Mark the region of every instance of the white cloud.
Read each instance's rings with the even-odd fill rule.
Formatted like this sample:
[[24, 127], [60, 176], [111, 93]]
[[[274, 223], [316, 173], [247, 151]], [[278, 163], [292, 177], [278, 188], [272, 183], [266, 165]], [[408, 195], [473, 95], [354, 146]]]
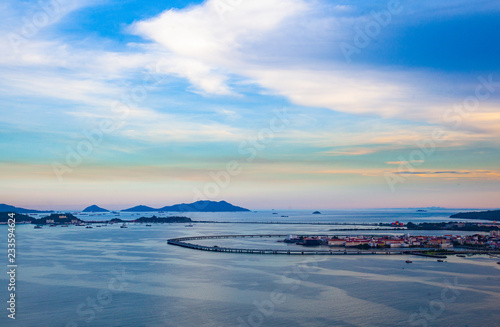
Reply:
[[[367, 15], [355, 16], [357, 7], [327, 6], [316, 1], [298, 0], [274, 0], [236, 1], [236, 5], [216, 7], [225, 1], [208, 0], [202, 4], [179, 10], [168, 10], [152, 19], [137, 22], [131, 26], [131, 32], [153, 41], [160, 49], [149, 53], [159, 58], [162, 73], [178, 75], [185, 78], [202, 93], [221, 95], [234, 94], [235, 83], [231, 84], [231, 77], [236, 76], [264, 88], [266, 94], [274, 94], [286, 97], [295, 104], [307, 107], [327, 108], [332, 110], [354, 114], [373, 115], [443, 125], [443, 115], [457, 100], [438, 95], [436, 86], [449, 82], [434, 73], [384, 69], [379, 67], [348, 65], [333, 58], [316, 59], [315, 54], [322, 53], [345, 35], [346, 25], [352, 27], [355, 21], [368, 19]], [[426, 11], [417, 5], [407, 10]], [[470, 119], [464, 126], [474, 125], [476, 119]], [[343, 16], [347, 9], [347, 16]]]
[[[356, 11], [354, 7], [345, 8], [332, 6], [326, 14], [325, 5], [315, 1], [297, 0], [265, 0], [224, 2], [236, 4], [229, 7], [216, 7], [222, 1], [210, 0], [202, 4], [179, 10], [168, 10], [154, 18], [134, 23], [128, 30], [154, 42], [149, 44], [130, 44], [127, 51], [121, 52], [76, 48], [57, 39], [36, 38], [25, 44], [21, 53], [16, 54], [9, 49], [6, 38], [0, 40], [0, 65], [2, 92], [14, 95], [31, 95], [75, 102], [92, 117], [104, 117], [108, 114], [112, 103], [137, 82], [137, 72], [145, 69], [162, 74], [179, 76], [188, 80], [195, 92], [207, 95], [236, 95], [238, 85], [253, 83], [265, 89], [264, 93], [280, 95], [301, 106], [326, 108], [347, 113], [375, 115], [430, 122], [441, 125], [443, 112], [453, 106], [453, 101], [434, 97], [432, 91], [422, 86], [430, 78], [406, 72], [388, 71], [366, 67], [347, 66], [328, 59], [317, 59], [311, 54], [331, 45], [331, 33], [343, 34], [342, 20], [354, 18], [338, 18], [333, 12]], [[179, 128], [175, 131], [184, 131], [191, 136], [213, 133], [215, 139], [233, 138], [237, 131], [225, 125], [203, 124], [187, 119], [180, 122], [177, 118]], [[498, 135], [498, 108], [489, 103], [488, 115], [473, 114], [462, 125], [468, 129]], [[144, 136], [152, 140], [168, 139], [173, 136], [157, 126], [148, 129]], [[136, 109], [159, 120], [169, 121], [172, 117], [154, 115], [153, 111], [138, 105]], [[218, 114], [228, 120], [240, 117], [222, 107]], [[141, 127], [137, 125], [129, 130], [130, 137], [141, 138]], [[142, 130], [154, 124], [155, 120], [136, 120], [142, 123]], [[0, 29], [5, 32], [16, 30], [18, 26], [9, 28], [8, 24], [0, 24]], [[92, 1], [78, 1], [72, 11], [87, 5]], [[310, 46], [309, 52], [293, 51]], [[66, 111], [74, 114], [78, 110], [71, 108]], [[28, 13], [37, 12], [35, 6]], [[233, 82], [235, 76], [240, 84]]]
[[[392, 116], [415, 109], [420, 104], [408, 102], [414, 86], [402, 83], [402, 74], [397, 72], [378, 72], [373, 70], [350, 67], [331, 61], [322, 62], [299, 54], [291, 61], [286, 60], [294, 54], [283, 54], [283, 49], [299, 48], [301, 43], [288, 46], [296, 41], [297, 35], [305, 42], [313, 40], [312, 47], [322, 48], [331, 36], [325, 35], [324, 29], [330, 30], [340, 25], [331, 18], [323, 16], [318, 10], [324, 10], [323, 5], [299, 0], [268, 0], [244, 1], [221, 14], [216, 8], [221, 2], [217, 0], [210, 0], [201, 5], [181, 10], [169, 10], [152, 19], [135, 23], [131, 28], [132, 32], [155, 42], [166, 51], [157, 55], [165, 58], [162, 62], [163, 72], [184, 77], [203, 92], [221, 95], [232, 94], [228, 81], [232, 75], [240, 76], [276, 94], [284, 96], [299, 105], [325, 108], [356, 114], [376, 114], [384, 116]], [[304, 28], [309, 36], [299, 35]], [[332, 7], [334, 11], [347, 8]], [[268, 49], [276, 49], [274, 54]]]
[[[173, 73], [186, 78], [199, 89], [205, 92], [215, 94], [231, 94], [230, 89], [227, 84], [228, 75], [232, 73], [239, 73], [238, 68], [244, 63], [240, 61], [249, 43], [260, 40], [262, 36], [273, 30], [284, 20], [298, 13], [306, 8], [304, 2], [299, 0], [265, 0], [243, 1], [226, 11], [219, 7], [220, 1], [216, 0], [206, 1], [203, 5], [191, 7], [183, 10], [169, 10], [155, 18], [149, 20], [138, 22], [131, 27], [132, 32], [154, 41], [164, 47], [169, 54], [166, 60], [162, 62], [163, 72], [168, 73]], [[159, 56], [166, 56], [163, 52]]]

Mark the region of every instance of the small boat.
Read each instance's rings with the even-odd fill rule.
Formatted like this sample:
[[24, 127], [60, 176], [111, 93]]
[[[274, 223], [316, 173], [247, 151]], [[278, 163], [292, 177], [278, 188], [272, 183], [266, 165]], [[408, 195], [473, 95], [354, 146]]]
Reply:
[[128, 228], [126, 224], [125, 223], [121, 226], [119, 227], [121, 228]]
[[146, 227], [151, 227], [153, 225], [149, 224], [146, 224]]
[[440, 259], [438, 259], [437, 262], [444, 262], [444, 260]]
[[189, 225], [185, 225], [185, 227], [194, 227], [194, 225], [192, 224], [187, 224]]
[[496, 263], [500, 265], [500, 261], [498, 262]]
[[409, 263], [414, 263], [410, 260], [407, 260], [404, 262]]
[[42, 229], [42, 226], [38, 225], [34, 226], [34, 229]]
[[89, 225], [85, 227], [88, 229], [92, 229], [93, 227]]
[[466, 257], [466, 255], [462, 254], [458, 254], [457, 257]]
[[61, 225], [61, 227], [69, 227], [69, 225], [65, 224], [66, 225]]
[[52, 224], [48, 227], [56, 227], [57, 225], [56, 224]]

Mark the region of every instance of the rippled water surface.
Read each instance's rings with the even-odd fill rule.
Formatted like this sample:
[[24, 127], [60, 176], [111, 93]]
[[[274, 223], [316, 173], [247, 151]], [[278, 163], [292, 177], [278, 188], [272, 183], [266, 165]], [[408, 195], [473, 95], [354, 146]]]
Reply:
[[[411, 257], [413, 264], [405, 264], [406, 256], [276, 256], [203, 252], [167, 245], [167, 238], [196, 235], [282, 233], [326, 233], [331, 226], [228, 224], [196, 224], [191, 229], [181, 224], [168, 224], [149, 227], [131, 224], [125, 230], [116, 225], [90, 229], [75, 226], [35, 229], [30, 225], [18, 225], [17, 230], [18, 273], [17, 278], [17, 320], [8, 320], [6, 309], [0, 317], [0, 326], [286, 326], [500, 326], [500, 270], [499, 259], [482, 256], [467, 258], [450, 257], [442, 264], [431, 258]], [[317, 221], [346, 222], [377, 222], [398, 219], [402, 221], [447, 220], [448, 213], [363, 213], [344, 215], [337, 213], [313, 218]], [[256, 214], [259, 221], [277, 219], [270, 212], [235, 214], [189, 214], [194, 219], [234, 221], [249, 221]], [[0, 285], [2, 299], [7, 300], [7, 274], [1, 274]], [[287, 212], [294, 221], [312, 219], [310, 213]], [[0, 243], [6, 247], [7, 227], [0, 226]], [[239, 246], [251, 241], [237, 239], [234, 244]]]

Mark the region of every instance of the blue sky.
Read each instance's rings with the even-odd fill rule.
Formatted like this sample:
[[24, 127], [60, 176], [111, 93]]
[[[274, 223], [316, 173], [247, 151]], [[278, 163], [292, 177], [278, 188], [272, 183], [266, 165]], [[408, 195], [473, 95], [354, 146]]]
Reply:
[[[459, 207], [498, 207], [500, 171], [500, 80], [498, 54], [500, 50], [500, 4], [496, 1], [312, 1], [308, 0], [202, 1], [105, 1], [85, 0], [21, 1], [6, 0], [0, 6], [0, 96], [1, 202], [24, 206], [51, 208], [79, 208], [94, 203], [114, 209], [139, 204], [158, 206], [199, 199], [224, 200], [255, 209], [276, 208], [309, 209], [436, 206]], [[227, 170], [231, 163], [238, 165], [237, 172]]]

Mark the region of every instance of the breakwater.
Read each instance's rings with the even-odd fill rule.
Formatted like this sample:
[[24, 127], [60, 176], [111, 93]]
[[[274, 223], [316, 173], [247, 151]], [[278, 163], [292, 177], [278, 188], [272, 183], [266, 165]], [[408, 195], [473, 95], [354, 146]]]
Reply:
[[[265, 249], [251, 248], [222, 247], [217, 245], [209, 246], [196, 244], [191, 241], [217, 239], [244, 238], [259, 238], [263, 239], [270, 238], [282, 238], [288, 236], [288, 234], [260, 234], [258, 235], [222, 235], [196, 236], [176, 238], [167, 240], [168, 244], [190, 249], [204, 251], [232, 253], [249, 254], [284, 255], [412, 255], [441, 258], [447, 255], [452, 255], [465, 253], [470, 254], [491, 254], [493, 253], [500, 254], [500, 251], [485, 251], [481, 250], [467, 251], [457, 251], [449, 250], [441, 252], [439, 255], [430, 255], [425, 253], [430, 249], [420, 250], [410, 250], [400, 248], [390, 249], [376, 249], [364, 250], [354, 249], [336, 250], [314, 249], [307, 248], [303, 249], [275, 249], [271, 248]], [[313, 236], [329, 236], [316, 234]]]

